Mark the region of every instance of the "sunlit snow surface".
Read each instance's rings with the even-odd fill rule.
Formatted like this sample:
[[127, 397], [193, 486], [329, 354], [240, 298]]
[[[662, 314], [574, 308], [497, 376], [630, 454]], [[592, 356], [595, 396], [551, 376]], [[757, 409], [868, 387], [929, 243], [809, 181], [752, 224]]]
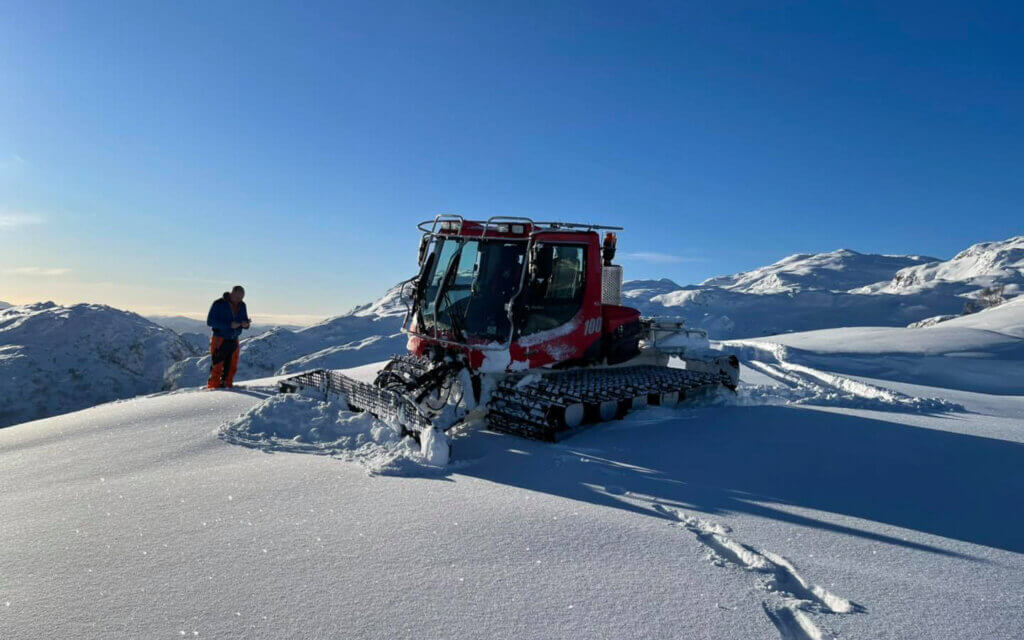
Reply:
[[[856, 328], [726, 343], [744, 357], [741, 393], [677, 409], [651, 407], [553, 445], [471, 428], [454, 433], [452, 465], [439, 469], [408, 462], [400, 476], [368, 472], [366, 461], [407, 444], [375, 422], [305, 398], [277, 399], [268, 379], [231, 391], [190, 390], [125, 401], [0, 430], [0, 638], [285, 638], [851, 638], [948, 639], [1019, 638], [1024, 620], [1024, 393], [1012, 382], [1020, 366], [1022, 303], [1015, 303], [924, 329]], [[251, 446], [241, 446], [225, 437], [232, 429]], [[979, 375], [986, 362], [996, 374]], [[355, 373], [372, 378], [372, 366]]]

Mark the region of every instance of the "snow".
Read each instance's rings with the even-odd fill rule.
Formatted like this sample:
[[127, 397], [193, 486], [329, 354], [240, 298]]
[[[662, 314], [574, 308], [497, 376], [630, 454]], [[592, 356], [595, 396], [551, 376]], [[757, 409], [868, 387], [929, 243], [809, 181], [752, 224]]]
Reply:
[[0, 398], [0, 427], [86, 407], [100, 403], [160, 390], [164, 372], [172, 363], [195, 353], [177, 334], [154, 324], [135, 314], [102, 305], [80, 304], [65, 306], [45, 302], [0, 309]]
[[568, 336], [578, 329], [581, 323], [579, 314], [570, 321], [564, 324], [551, 329], [536, 332], [523, 337], [519, 340], [519, 344], [524, 347], [531, 347], [563, 337]]
[[700, 285], [681, 287], [668, 280], [625, 282], [623, 289], [624, 300], [649, 315], [677, 315], [685, 318], [688, 326], [704, 328], [712, 338], [726, 339], [755, 337], [780, 333], [853, 326], [884, 326], [903, 327], [929, 318], [962, 314], [965, 304], [987, 286], [1002, 285], [1004, 298], [1016, 297], [1024, 284], [1024, 235], [1002, 241], [976, 244], [946, 262], [919, 256], [893, 256], [862, 254], [846, 249], [820, 254], [798, 254], [756, 270], [708, 279]]
[[968, 287], [971, 291], [993, 285], [1004, 285], [1009, 295], [1019, 294], [1024, 283], [1024, 236], [1016, 236], [1003, 241], [979, 243], [968, 248], [947, 261], [938, 261], [927, 264], [901, 269], [881, 290], [899, 293], [932, 289], [947, 283], [954, 283], [962, 287]]
[[361, 465], [368, 473], [401, 475], [414, 472], [418, 466], [442, 466], [448, 462], [443, 433], [437, 441], [424, 442], [423, 450], [409, 437], [403, 437], [400, 427], [389, 425], [368, 414], [350, 412], [344, 399], [326, 401], [296, 394], [270, 396], [221, 428], [219, 436], [224, 441], [269, 452], [287, 452], [326, 455]]
[[877, 377], [897, 381], [992, 394], [1020, 394], [1024, 374], [1024, 298], [1018, 298], [999, 306], [923, 328], [853, 327], [790, 334], [747, 340], [728, 341], [724, 344], [737, 350], [744, 357], [761, 360], [752, 350], [761, 353], [771, 352], [789, 363], [857, 376]]
[[[414, 460], [422, 451], [376, 421], [310, 397], [268, 395], [266, 379], [232, 391], [180, 391], [123, 401], [0, 430], [4, 550], [0, 565], [0, 637], [152, 637], [593, 638], [1017, 638], [1024, 622], [1024, 391], [983, 377], [971, 368], [950, 367], [941, 377], [921, 363], [988, 362], [1010, 380], [1024, 358], [1019, 349], [1023, 304], [1017, 301], [923, 329], [864, 327], [791, 334], [724, 343], [745, 357], [740, 391], [675, 409], [651, 407], [552, 445], [470, 428], [452, 433], [452, 463], [440, 469]], [[375, 471], [372, 452], [389, 454], [405, 446], [397, 473]], [[367, 379], [379, 365], [366, 365], [351, 373]]]
[[908, 328], [922, 328], [930, 326], [958, 317], [957, 315], [951, 314], [945, 314], [943, 315], [933, 316], [919, 321], [913, 322], [907, 325]]
[[482, 352], [483, 357], [480, 366], [480, 371], [486, 373], [499, 372], [503, 372], [508, 368], [512, 361], [511, 354], [509, 349], [501, 349], [499, 343], [487, 344], [486, 347]]
[[902, 269], [936, 261], [937, 259], [919, 256], [896, 256], [859, 253], [849, 249], [841, 249], [836, 251], [816, 254], [798, 254], [787, 257], [771, 265], [746, 272], [705, 280], [701, 285], [748, 293], [780, 293], [813, 289], [829, 291], [845, 291], [891, 278], [893, 274]]
[[959, 327], [997, 332], [1006, 335], [1024, 339], [1024, 298], [1018, 298], [1000, 305], [984, 310], [978, 313], [963, 316], [949, 320], [944, 326], [948, 328]]
[[446, 434], [442, 431], [436, 428], [430, 428], [420, 433], [421, 441], [421, 456], [424, 463], [431, 466], [442, 467], [449, 463], [450, 453], [450, 446]]

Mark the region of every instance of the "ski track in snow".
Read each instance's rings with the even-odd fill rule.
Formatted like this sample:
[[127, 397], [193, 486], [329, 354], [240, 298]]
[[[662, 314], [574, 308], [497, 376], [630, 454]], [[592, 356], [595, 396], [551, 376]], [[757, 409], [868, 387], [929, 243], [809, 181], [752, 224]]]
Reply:
[[723, 344], [724, 349], [737, 355], [744, 365], [780, 383], [778, 387], [763, 385], [746, 385], [740, 388], [740, 403], [757, 404], [786, 403], [791, 404], [808, 404], [889, 411], [905, 411], [919, 413], [931, 413], [964, 411], [964, 406], [939, 398], [925, 398], [907, 395], [894, 390], [872, 385], [844, 376], [819, 370], [793, 362], [788, 348], [783, 344], [735, 340]]
[[713, 564], [723, 567], [734, 566], [759, 576], [758, 586], [781, 602], [762, 601], [762, 608], [779, 633], [781, 640], [825, 640], [834, 636], [820, 628], [804, 611], [826, 614], [866, 613], [864, 607], [807, 581], [789, 560], [770, 551], [758, 550], [729, 536], [731, 529], [723, 524], [716, 523], [655, 503], [653, 507], [657, 512], [677, 521], [680, 526], [691, 532], [706, 549]]
[[771, 606], [766, 602], [762, 602], [763, 609], [768, 618], [776, 627], [779, 632], [781, 640], [829, 640], [835, 637], [822, 631], [808, 616], [795, 607], [785, 605], [776, 607]]

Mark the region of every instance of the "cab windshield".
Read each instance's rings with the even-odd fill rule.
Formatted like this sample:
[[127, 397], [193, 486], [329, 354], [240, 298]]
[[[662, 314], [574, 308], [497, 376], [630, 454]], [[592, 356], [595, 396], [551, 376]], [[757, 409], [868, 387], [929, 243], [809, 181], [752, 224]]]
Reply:
[[424, 285], [416, 302], [420, 331], [451, 331], [457, 339], [474, 338], [503, 341], [509, 337], [511, 328], [507, 308], [508, 303], [520, 288], [525, 252], [525, 242], [496, 239], [483, 240], [439, 237], [434, 240], [421, 276]]

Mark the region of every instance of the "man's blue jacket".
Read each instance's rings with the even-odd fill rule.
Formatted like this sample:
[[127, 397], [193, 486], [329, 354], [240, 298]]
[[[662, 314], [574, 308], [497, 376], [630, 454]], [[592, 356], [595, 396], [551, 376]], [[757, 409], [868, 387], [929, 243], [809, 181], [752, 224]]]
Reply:
[[231, 329], [232, 322], [249, 322], [245, 303], [241, 302], [233, 309], [229, 298], [229, 294], [225, 292], [221, 298], [214, 301], [211, 306], [207, 319], [207, 325], [212, 327], [214, 336], [232, 340], [238, 339], [243, 329], [240, 327]]

